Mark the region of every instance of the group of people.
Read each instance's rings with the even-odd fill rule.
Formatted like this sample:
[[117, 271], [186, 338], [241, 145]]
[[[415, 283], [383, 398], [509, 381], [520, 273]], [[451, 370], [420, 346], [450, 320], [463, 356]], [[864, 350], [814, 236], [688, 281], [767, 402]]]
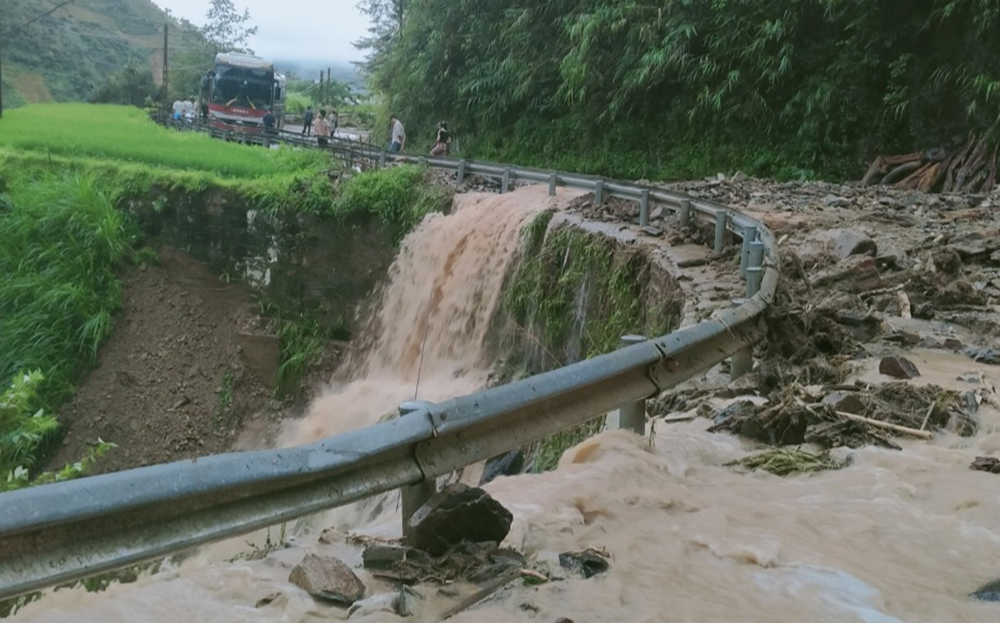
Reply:
[[[396, 115], [392, 115], [390, 119], [390, 132], [389, 151], [393, 153], [397, 153], [405, 149], [406, 139], [405, 130], [402, 123]], [[443, 156], [448, 154], [450, 150], [451, 139], [446, 122], [442, 121], [437, 124], [435, 144], [429, 155], [438, 156]]]
[[172, 106], [172, 116], [175, 121], [185, 120], [188, 121], [192, 121], [195, 119], [197, 112], [197, 107], [194, 101], [190, 100], [176, 100]]
[[302, 136], [309, 136], [313, 134], [317, 137], [317, 141], [320, 146], [324, 146], [328, 144], [329, 138], [333, 137], [339, 124], [339, 114], [335, 111], [331, 111], [328, 116], [326, 109], [320, 109], [318, 117], [315, 117], [311, 106], [308, 105], [303, 117], [303, 123]]
[[[308, 106], [303, 116], [302, 136], [316, 135], [319, 146], [326, 146], [330, 138], [334, 136], [339, 124], [339, 117], [337, 112], [333, 111], [328, 115], [325, 109], [320, 109], [318, 117], [314, 116], [312, 107]], [[390, 129], [389, 152], [398, 153], [405, 149], [406, 137], [404, 126], [396, 115], [392, 115], [390, 119]], [[435, 156], [448, 155], [452, 141], [446, 122], [442, 121], [437, 124], [435, 145], [429, 154]]]

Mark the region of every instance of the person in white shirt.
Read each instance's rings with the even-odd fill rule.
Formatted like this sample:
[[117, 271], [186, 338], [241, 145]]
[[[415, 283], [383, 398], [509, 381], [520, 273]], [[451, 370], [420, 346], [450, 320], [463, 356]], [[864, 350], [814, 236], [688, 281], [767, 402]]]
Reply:
[[397, 116], [393, 115], [390, 117], [391, 123], [391, 138], [389, 152], [397, 153], [405, 149], [405, 145], [406, 137], [404, 128]]

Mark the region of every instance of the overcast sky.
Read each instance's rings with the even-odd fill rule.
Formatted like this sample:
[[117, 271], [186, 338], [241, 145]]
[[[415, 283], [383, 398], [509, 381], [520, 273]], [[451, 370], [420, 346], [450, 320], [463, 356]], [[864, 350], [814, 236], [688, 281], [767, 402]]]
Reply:
[[[307, 62], [345, 62], [362, 59], [362, 55], [350, 44], [367, 33], [368, 21], [356, 8], [357, 0], [233, 0], [238, 10], [249, 9], [253, 24], [258, 27], [258, 33], [251, 41], [250, 47], [260, 56]], [[175, 17], [184, 18], [199, 26], [204, 26], [209, 0], [152, 0], [160, 7], [171, 11]]]

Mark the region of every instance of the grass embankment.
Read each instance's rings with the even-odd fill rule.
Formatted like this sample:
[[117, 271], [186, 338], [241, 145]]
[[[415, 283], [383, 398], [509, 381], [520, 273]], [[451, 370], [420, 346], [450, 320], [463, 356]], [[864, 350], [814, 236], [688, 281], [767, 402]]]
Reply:
[[0, 396], [0, 490], [23, 484], [38, 455], [57, 428], [55, 419], [44, 414], [56, 408], [71, 395], [80, 373], [95, 360], [99, 346], [111, 331], [112, 315], [120, 307], [121, 289], [115, 270], [129, 254], [130, 244], [123, 216], [87, 178], [49, 176], [34, 182], [15, 185], [0, 200], [0, 298], [0, 379], [14, 379], [9, 389]]
[[[31, 468], [55, 437], [59, 426], [52, 417], [35, 412], [54, 413], [72, 393], [83, 372], [94, 363], [100, 345], [110, 332], [122, 295], [117, 273], [133, 253], [142, 233], [130, 222], [136, 206], [164, 204], [178, 197], [196, 198], [195, 206], [205, 206], [213, 196], [223, 196], [281, 219], [305, 213], [340, 220], [375, 218], [386, 224], [397, 242], [429, 211], [445, 208], [448, 198], [438, 189], [423, 184], [424, 172], [416, 167], [401, 167], [353, 176], [335, 186], [325, 174], [331, 163], [323, 152], [285, 149], [269, 150], [219, 141], [203, 135], [178, 133], [155, 125], [139, 110], [125, 107], [71, 104], [30, 106], [10, 112], [0, 124], [0, 276], [0, 411], [0, 489], [25, 485]], [[325, 345], [323, 330], [287, 300], [266, 306], [277, 320], [281, 341], [280, 389], [291, 391]], [[93, 454], [59, 477], [78, 475]], [[102, 444], [94, 451], [99, 454], [108, 448]]]
[[[543, 212], [523, 229], [523, 257], [507, 280], [501, 305], [502, 316], [513, 326], [513, 345], [500, 348], [513, 353], [504, 374], [516, 376], [537, 372], [617, 350], [622, 335], [638, 333], [656, 336], [668, 333], [679, 320], [682, 301], [652, 301], [646, 290], [650, 287], [650, 259], [639, 250], [624, 248], [603, 235], [589, 234], [570, 226], [549, 227], [553, 212]], [[602, 417], [548, 437], [531, 448], [535, 472], [554, 469], [564, 451], [599, 431], [604, 422]]]

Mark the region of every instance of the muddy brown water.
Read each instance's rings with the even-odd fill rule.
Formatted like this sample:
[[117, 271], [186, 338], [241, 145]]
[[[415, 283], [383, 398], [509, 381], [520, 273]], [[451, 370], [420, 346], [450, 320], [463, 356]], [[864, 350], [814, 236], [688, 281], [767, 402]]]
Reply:
[[[1000, 619], [1000, 605], [972, 601], [967, 594], [1000, 574], [1000, 481], [997, 476], [967, 469], [975, 455], [1000, 452], [1000, 412], [984, 402], [979, 433], [971, 439], [942, 433], [930, 442], [901, 440], [903, 452], [870, 448], [854, 451], [852, 465], [840, 471], [784, 478], [762, 473], [744, 475], [722, 466], [751, 448], [733, 436], [707, 433], [705, 420], [658, 427], [652, 442], [620, 431], [603, 433], [566, 452], [556, 472], [501, 478], [486, 486], [516, 517], [506, 543], [533, 557], [588, 547], [605, 548], [612, 556], [611, 569], [601, 576], [506, 589], [486, 602], [451, 619], [457, 622], [597, 621], [676, 622], [994, 622]], [[452, 216], [432, 218], [407, 240], [380, 316], [385, 329], [371, 355], [357, 364], [365, 379], [344, 383], [314, 405], [306, 419], [285, 431], [288, 444], [368, 424], [402, 400], [411, 399], [420, 364], [412, 349], [429, 332], [418, 397], [435, 400], [477, 388], [485, 376], [475, 347], [480, 325], [435, 319], [434, 309], [479, 317], [480, 304], [488, 307], [497, 275], [522, 223], [549, 202], [543, 189], [528, 188], [500, 197], [466, 196]], [[208, 547], [137, 581], [93, 595], [77, 589], [51, 593], [12, 617], [15, 622], [311, 622], [347, 619], [346, 611], [318, 603], [286, 581], [291, 569], [307, 551], [334, 554], [357, 566], [359, 553], [333, 538], [333, 545], [316, 542], [322, 528], [386, 536], [399, 535], [396, 498], [390, 494], [290, 525], [291, 545], [260, 560], [228, 562], [248, 539], [236, 539]], [[931, 351], [914, 353], [924, 381], [964, 389], [956, 375], [982, 369], [990, 383], [1000, 384], [998, 369]], [[428, 599], [417, 603], [414, 622], [437, 621], [449, 602], [430, 587], [417, 587]], [[392, 589], [362, 574], [371, 594]], [[396, 615], [379, 613], [356, 620], [397, 621]], [[278, 591], [282, 597], [257, 609], [258, 600]], [[868, 365], [858, 375], [881, 381]], [[424, 301], [436, 300], [429, 317]], [[264, 532], [247, 538], [260, 544]]]

